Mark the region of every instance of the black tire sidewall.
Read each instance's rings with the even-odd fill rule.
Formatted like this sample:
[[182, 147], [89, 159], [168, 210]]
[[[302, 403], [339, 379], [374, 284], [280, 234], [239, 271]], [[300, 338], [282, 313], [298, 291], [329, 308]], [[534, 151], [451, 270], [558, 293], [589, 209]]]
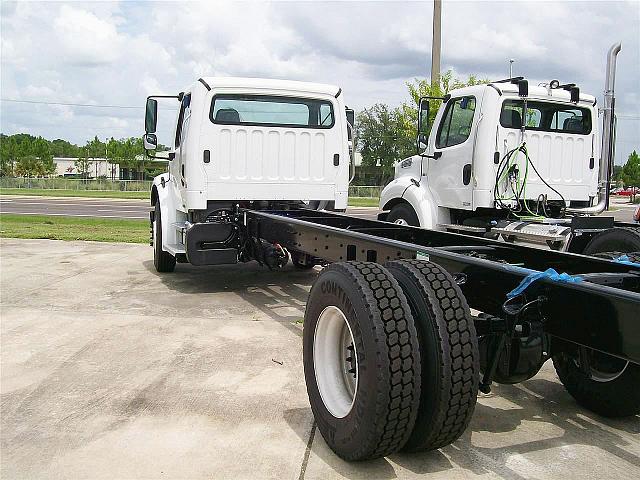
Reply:
[[154, 266], [157, 272], [165, 273], [174, 271], [176, 263], [176, 258], [168, 252], [165, 252], [162, 248], [162, 224], [161, 211], [159, 202], [156, 202], [155, 208], [154, 219], [155, 226], [152, 226], [153, 232], [154, 264]]
[[162, 252], [162, 234], [161, 215], [159, 202], [157, 202], [155, 206], [154, 221], [154, 225], [152, 225], [153, 233], [154, 262], [154, 266], [158, 271], [160, 269], [160, 265]]
[[640, 251], [640, 234], [637, 229], [629, 228], [614, 228], [598, 234], [591, 239], [585, 248], [582, 253], [586, 255], [593, 255], [597, 253], [614, 252], [618, 252], [627, 253]]
[[[369, 310], [356, 286], [337, 271], [328, 271], [313, 285], [305, 312], [303, 344], [305, 377], [311, 408], [327, 442], [336, 451], [354, 451], [372, 449], [376, 447], [366, 445], [374, 436], [370, 435], [364, 419], [375, 418], [380, 413], [376, 411], [376, 403], [373, 399], [384, 385], [388, 385], [388, 372], [378, 371], [374, 352], [378, 350], [371, 329], [366, 326], [369, 319], [364, 314]], [[343, 418], [336, 418], [327, 410], [322, 399], [316, 382], [313, 355], [313, 346], [315, 329], [321, 313], [328, 306], [336, 306], [343, 312], [351, 329], [358, 359], [358, 386], [354, 404], [350, 412]], [[379, 376], [386, 378], [380, 382]]]
[[421, 226], [417, 215], [413, 208], [409, 204], [403, 203], [393, 206], [387, 217], [386, 222], [396, 223], [394, 222], [399, 219], [404, 219], [409, 225], [414, 226]]
[[622, 374], [613, 380], [606, 382], [596, 381], [590, 378], [575, 364], [571, 355], [562, 353], [553, 356], [553, 362], [556, 373], [570, 395], [579, 403], [590, 410], [600, 415], [608, 417], [622, 417], [635, 415], [640, 413], [640, 366], [630, 363]]

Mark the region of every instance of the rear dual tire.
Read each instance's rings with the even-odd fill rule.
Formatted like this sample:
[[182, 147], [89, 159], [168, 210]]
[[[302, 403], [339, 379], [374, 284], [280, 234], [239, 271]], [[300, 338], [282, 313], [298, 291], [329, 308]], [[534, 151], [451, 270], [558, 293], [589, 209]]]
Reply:
[[[435, 449], [453, 442], [463, 433], [471, 417], [476, 401], [479, 366], [479, 355], [474, 325], [463, 295], [449, 274], [437, 265], [417, 260], [388, 262], [386, 268], [374, 263], [360, 262], [335, 263], [324, 269], [312, 288], [306, 310], [303, 337], [305, 378], [311, 406], [320, 432], [335, 453], [346, 460], [364, 460], [388, 455], [399, 450], [414, 451]], [[347, 363], [351, 350], [345, 347], [344, 337], [351, 338], [356, 363]], [[350, 376], [344, 375], [354, 368], [357, 376], [354, 389], [349, 387]]]
[[[415, 326], [405, 297], [397, 282], [385, 268], [375, 263], [361, 262], [333, 263], [324, 269], [312, 287], [305, 313], [303, 340], [304, 370], [310, 404], [320, 432], [331, 449], [342, 458], [348, 460], [362, 460], [382, 457], [397, 451], [407, 442], [416, 419], [420, 390], [420, 355]], [[340, 317], [351, 335], [357, 362], [352, 363], [339, 356], [344, 350], [328, 343], [342, 337], [341, 333], [327, 334], [332, 328], [337, 329]], [[348, 381], [342, 372], [355, 368], [356, 386], [350, 399]], [[333, 327], [325, 325], [329, 314], [334, 318]]]

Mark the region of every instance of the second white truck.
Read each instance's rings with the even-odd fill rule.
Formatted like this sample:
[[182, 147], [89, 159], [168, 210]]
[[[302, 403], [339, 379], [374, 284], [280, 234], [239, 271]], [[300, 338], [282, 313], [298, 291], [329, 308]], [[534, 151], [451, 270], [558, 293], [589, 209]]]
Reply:
[[[562, 85], [556, 80], [535, 87], [522, 77], [457, 89], [442, 98], [424, 98], [420, 100], [417, 148], [419, 154], [396, 163], [394, 180], [382, 191], [380, 202], [382, 220], [434, 230], [448, 231], [518, 242], [545, 244], [554, 249], [592, 255], [604, 252], [636, 251], [640, 249], [640, 234], [633, 224], [615, 223], [612, 217], [594, 216], [606, 210], [613, 153], [615, 58], [621, 47], [618, 43], [609, 50], [601, 138], [595, 97], [584, 93], [574, 84]], [[436, 100], [442, 102], [428, 137], [426, 133], [430, 107]]]

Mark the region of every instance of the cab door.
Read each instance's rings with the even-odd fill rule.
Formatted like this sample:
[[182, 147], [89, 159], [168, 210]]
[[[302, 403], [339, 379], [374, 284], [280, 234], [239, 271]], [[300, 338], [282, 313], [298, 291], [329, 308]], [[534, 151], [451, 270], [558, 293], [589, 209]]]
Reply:
[[479, 115], [475, 114], [479, 107], [479, 100], [473, 95], [452, 98], [448, 101], [439, 123], [430, 137], [426, 155], [428, 159], [427, 180], [439, 206], [458, 209], [472, 209], [472, 162], [475, 140], [475, 133]]

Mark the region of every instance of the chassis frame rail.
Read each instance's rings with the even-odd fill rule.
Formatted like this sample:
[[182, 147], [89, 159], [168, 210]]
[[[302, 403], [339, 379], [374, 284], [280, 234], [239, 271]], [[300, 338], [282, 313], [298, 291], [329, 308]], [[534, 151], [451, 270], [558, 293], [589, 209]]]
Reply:
[[640, 268], [603, 259], [512, 244], [454, 233], [427, 230], [322, 211], [296, 209], [276, 211], [243, 210], [243, 219], [249, 235], [279, 244], [291, 251], [301, 252], [328, 262], [359, 260], [383, 263], [395, 259], [425, 258], [438, 264], [455, 276], [471, 308], [499, 317], [510, 316], [504, 308], [508, 293], [533, 271], [542, 271], [550, 267], [562, 272], [582, 276], [585, 281], [578, 283], [561, 283], [545, 280], [534, 283], [524, 293], [523, 303], [537, 301], [538, 316], [542, 320], [545, 332], [552, 337], [597, 350], [640, 365]]

